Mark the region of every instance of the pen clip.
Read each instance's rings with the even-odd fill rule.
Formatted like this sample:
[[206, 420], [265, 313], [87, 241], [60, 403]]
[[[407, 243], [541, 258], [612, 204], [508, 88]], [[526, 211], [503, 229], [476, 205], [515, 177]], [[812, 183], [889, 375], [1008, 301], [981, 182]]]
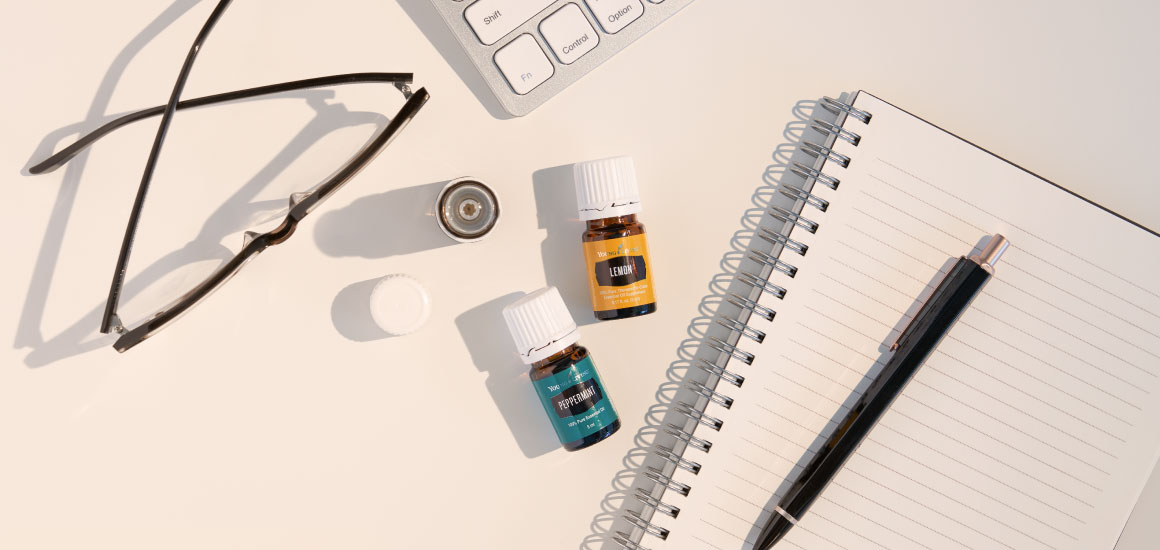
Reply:
[[900, 331], [899, 335], [890, 346], [890, 351], [896, 351], [911, 334], [914, 328], [916, 320], [920, 318], [925, 310], [931, 298], [937, 293], [939, 288], [946, 280], [950, 273], [944, 275], [935, 286], [934, 284], [934, 289], [921, 304], [904, 328]]

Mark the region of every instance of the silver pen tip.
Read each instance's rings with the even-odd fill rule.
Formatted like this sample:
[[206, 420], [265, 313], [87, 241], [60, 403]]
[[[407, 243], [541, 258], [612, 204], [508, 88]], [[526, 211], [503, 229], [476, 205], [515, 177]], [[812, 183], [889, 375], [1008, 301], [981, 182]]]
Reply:
[[982, 250], [976, 255], [970, 258], [985, 267], [992, 267], [996, 265], [1002, 254], [1006, 251], [1010, 244], [1003, 235], [996, 233]]

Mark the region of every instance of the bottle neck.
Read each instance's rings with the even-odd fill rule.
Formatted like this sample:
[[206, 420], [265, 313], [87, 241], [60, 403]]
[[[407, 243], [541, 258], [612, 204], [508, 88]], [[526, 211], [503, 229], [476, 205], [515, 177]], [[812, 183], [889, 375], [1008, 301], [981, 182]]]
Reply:
[[532, 367], [537, 368], [542, 368], [548, 366], [569, 356], [576, 352], [580, 344], [572, 344], [560, 351], [542, 360], [532, 363]]
[[637, 218], [636, 214], [629, 214], [627, 215], [590, 220], [586, 221], [588, 230], [598, 230], [606, 228], [606, 227], [627, 225], [636, 222]]

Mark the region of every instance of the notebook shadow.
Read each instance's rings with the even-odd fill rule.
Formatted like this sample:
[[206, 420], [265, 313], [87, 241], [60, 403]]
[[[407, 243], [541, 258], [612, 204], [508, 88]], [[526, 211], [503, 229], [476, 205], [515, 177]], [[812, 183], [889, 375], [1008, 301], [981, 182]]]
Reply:
[[[760, 183], [751, 197], [751, 207], [744, 211], [740, 219], [741, 228], [730, 237], [728, 250], [719, 261], [721, 272], [709, 281], [708, 294], [702, 297], [695, 316], [686, 329], [686, 338], [677, 345], [677, 359], [667, 366], [664, 379], [655, 393], [656, 402], [647, 409], [642, 426], [634, 436], [634, 446], [622, 460], [623, 469], [616, 474], [596, 516], [591, 521], [589, 534], [579, 543], [580, 550], [616, 550], [622, 548], [613, 537], [631, 535], [633, 541], [645, 537], [643, 528], [624, 519], [625, 512], [639, 513], [640, 520], [653, 529], [683, 528], [644, 504], [641, 499], [645, 495], [679, 507], [681, 498], [672, 491], [659, 491], [658, 487], [669, 481], [695, 485], [696, 477], [657, 457], [652, 451], [659, 445], [669, 446], [684, 458], [696, 461], [701, 452], [691, 443], [701, 439], [710, 444], [715, 432], [678, 411], [678, 403], [685, 402], [725, 419], [729, 408], [710, 403], [708, 395], [689, 388], [689, 381], [703, 383], [714, 399], [727, 400], [737, 388], [731, 384], [717, 385], [719, 377], [706, 372], [703, 361], [741, 375], [748, 366], [730, 367], [730, 359], [745, 355], [741, 333], [726, 329], [715, 321], [718, 314], [736, 318], [740, 315], [734, 295], [740, 295], [760, 303], [762, 295], [738, 279], [740, 271], [748, 271], [774, 282], [772, 269], [755, 264], [749, 252], [755, 250], [778, 255], [781, 246], [759, 239], [758, 227], [771, 225], [770, 207], [786, 201], [776, 189], [784, 179], [799, 178], [791, 181], [809, 192], [812, 181], [804, 181], [788, 169], [794, 162], [813, 164], [815, 159], [800, 150], [799, 146], [806, 139], [810, 120], [826, 113], [815, 99], [796, 102], [792, 111], [793, 120], [782, 130], [786, 142], [774, 148], [771, 162], [760, 176]], [[763, 331], [773, 330], [764, 319], [750, 317], [746, 323]], [[725, 352], [706, 345], [706, 337], [724, 337]], [[743, 541], [739, 532], [737, 548], [752, 548], [757, 527]], [[654, 482], [645, 474], [661, 466], [662, 482]], [[772, 509], [771, 505], [758, 517], [752, 518], [755, 526]]]
[[580, 326], [597, 323], [592, 309], [581, 238], [587, 226], [578, 217], [572, 164], [540, 169], [533, 173], [533, 184], [539, 228], [546, 230], [546, 237], [541, 246], [542, 261], [547, 285], [557, 287], [575, 322]]
[[514, 350], [502, 314], [503, 308], [523, 296], [523, 292], [514, 292], [473, 307], [455, 318], [455, 323], [477, 369], [488, 375], [485, 385], [520, 449], [527, 458], [535, 458], [560, 448], [560, 444], [542, 410], [542, 406], [528, 376], [528, 366], [523, 364]]

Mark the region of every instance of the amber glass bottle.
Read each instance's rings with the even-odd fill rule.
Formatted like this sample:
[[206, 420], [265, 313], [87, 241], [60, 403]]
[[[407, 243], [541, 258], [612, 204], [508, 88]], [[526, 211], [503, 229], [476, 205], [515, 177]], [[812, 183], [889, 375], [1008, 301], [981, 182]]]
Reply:
[[575, 164], [574, 173], [580, 218], [588, 225], [582, 237], [586, 268], [594, 314], [599, 320], [611, 320], [638, 316], [655, 312], [657, 308], [653, 285], [653, 278], [644, 225], [636, 219], [641, 207], [634, 166], [631, 157], [617, 157]]
[[527, 295], [504, 308], [503, 315], [521, 359], [531, 366], [529, 377], [552, 426], [565, 450], [572, 451], [583, 449], [607, 438], [618, 430], [621, 423], [587, 349], [578, 344], [579, 331], [556, 287], [548, 287]]
[[[577, 344], [572, 344], [563, 350], [543, 360], [533, 363], [529, 375], [531, 380], [539, 395], [544, 399], [544, 393], [539, 388], [564, 387], [556, 382], [564, 377], [570, 381], [579, 380], [595, 380], [595, 383], [577, 393], [575, 398], [583, 408], [585, 401], [593, 402], [593, 407], [581, 412], [585, 415], [595, 413], [592, 418], [577, 424], [576, 433], [581, 438], [570, 441], [563, 441], [576, 436], [562, 435], [558, 428], [557, 433], [566, 451], [574, 451], [588, 447], [610, 436], [620, 428], [621, 423], [606, 396], [603, 388], [600, 383], [587, 349]], [[559, 407], [554, 403], [550, 414], [554, 415]], [[591, 394], [585, 399], [584, 391]], [[605, 411], [600, 410], [601, 406], [606, 407]]]
[[[611, 320], [638, 316], [655, 312], [657, 308], [655, 299], [651, 290], [647, 262], [647, 246], [645, 242], [645, 226], [638, 221], [635, 214], [597, 219], [587, 221], [587, 228], [582, 237], [590, 270], [590, 289], [593, 295], [594, 315], [601, 320]], [[611, 301], [618, 298], [602, 298], [602, 277], [598, 274], [597, 269], [608, 272], [608, 282], [612, 282], [619, 278], [635, 278], [637, 283], [643, 280], [649, 289], [646, 293], [649, 299], [634, 299], [630, 296], [626, 300], [625, 307], [615, 307], [615, 303], [608, 309], [595, 309], [599, 304]], [[615, 241], [622, 244], [628, 237], [640, 236], [638, 241], [643, 248], [640, 256], [626, 256], [623, 262], [612, 260], [603, 263], [599, 258], [588, 258], [588, 243], [604, 243], [604, 247], [597, 245], [591, 248], [610, 248], [604, 241]], [[629, 294], [633, 289], [627, 289], [622, 294]]]

